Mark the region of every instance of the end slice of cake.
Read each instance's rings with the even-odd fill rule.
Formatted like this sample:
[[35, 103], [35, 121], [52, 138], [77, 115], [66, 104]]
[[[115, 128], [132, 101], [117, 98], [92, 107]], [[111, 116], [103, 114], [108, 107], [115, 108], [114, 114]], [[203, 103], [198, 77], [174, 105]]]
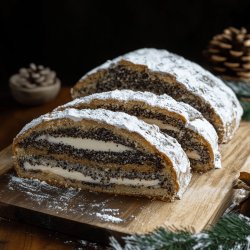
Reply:
[[158, 127], [148, 124], [130, 115], [120, 112], [114, 112], [102, 109], [89, 110], [66, 109], [62, 111], [55, 111], [35, 119], [24, 127], [14, 140], [13, 149], [15, 168], [19, 176], [38, 179], [56, 185], [79, 188], [100, 192], [140, 196], [165, 200], [171, 200], [182, 195], [190, 181], [191, 177], [189, 160], [178, 142], [174, 139], [161, 133]]
[[198, 65], [177, 55], [164, 50], [147, 48], [137, 50], [108, 61], [100, 66], [91, 71], [81, 78], [72, 89], [72, 97], [76, 98], [92, 94], [98, 92], [104, 92], [117, 89], [130, 89], [140, 91], [148, 91], [159, 95], [163, 94], [167, 94], [179, 101], [185, 102], [201, 112], [204, 117], [214, 126], [218, 134], [220, 143], [225, 143], [229, 141], [239, 126], [243, 111], [233, 91], [228, 87], [218, 78]]

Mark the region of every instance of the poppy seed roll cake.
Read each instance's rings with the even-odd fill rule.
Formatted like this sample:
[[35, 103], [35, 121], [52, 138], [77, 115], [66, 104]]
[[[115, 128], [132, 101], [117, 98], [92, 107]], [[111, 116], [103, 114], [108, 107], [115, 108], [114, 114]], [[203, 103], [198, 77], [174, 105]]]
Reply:
[[200, 112], [196, 110], [189, 105], [182, 102], [178, 102], [166, 94], [161, 96], [148, 92], [143, 92], [128, 90], [114, 90], [114, 91], [92, 94], [92, 95], [76, 99], [64, 105], [57, 108], [56, 110], [62, 110], [67, 108], [86, 109], [95, 109], [102, 108], [114, 111], [121, 111], [138, 117], [148, 123], [157, 125], [163, 133], [165, 133], [177, 139], [188, 156], [191, 163], [191, 168], [196, 171], [203, 172], [213, 168], [220, 168], [221, 166], [220, 154], [218, 148], [218, 136], [213, 126], [202, 116]]
[[219, 79], [198, 65], [179, 56], [165, 50], [149, 49], [139, 49], [109, 61], [89, 72], [78, 81], [71, 91], [73, 98], [89, 95], [98, 92], [103, 92], [118, 89], [129, 89], [141, 91], [148, 91], [157, 94], [168, 94], [178, 101], [185, 102], [201, 112], [204, 117], [214, 126], [218, 134], [220, 143], [225, 143], [229, 141], [239, 126], [240, 121], [243, 111], [233, 91], [228, 87]]
[[190, 181], [191, 177], [189, 160], [180, 145], [175, 139], [160, 132], [157, 126], [150, 125], [132, 116], [122, 112], [114, 112], [103, 109], [93, 110], [89, 109], [79, 110], [70, 108], [62, 111], [55, 111], [35, 119], [24, 127], [14, 140], [13, 149], [15, 168], [19, 176], [39, 179], [50, 183], [67, 187], [75, 187], [93, 191], [139, 196], [144, 196], [164, 200], [171, 200], [182, 195]]

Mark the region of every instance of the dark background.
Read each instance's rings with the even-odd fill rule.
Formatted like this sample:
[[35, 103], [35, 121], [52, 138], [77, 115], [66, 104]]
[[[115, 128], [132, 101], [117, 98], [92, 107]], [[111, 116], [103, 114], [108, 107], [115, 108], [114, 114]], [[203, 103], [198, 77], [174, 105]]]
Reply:
[[129, 51], [143, 47], [165, 48], [197, 62], [203, 64], [202, 51], [213, 35], [219, 33], [226, 27], [231, 25], [239, 28], [244, 25], [250, 32], [250, 1], [228, 0], [182, 0], [169, 1], [165, 0], [143, 1], [127, 1], [65, 0], [58, 1], [48, 0], [41, 1], [9, 0], [0, 0], [0, 87], [3, 91], [7, 91], [9, 77], [21, 67], [27, 66], [31, 62], [40, 63], [50, 67], [55, 70], [64, 85], [72, 85], [87, 71], [107, 60]]

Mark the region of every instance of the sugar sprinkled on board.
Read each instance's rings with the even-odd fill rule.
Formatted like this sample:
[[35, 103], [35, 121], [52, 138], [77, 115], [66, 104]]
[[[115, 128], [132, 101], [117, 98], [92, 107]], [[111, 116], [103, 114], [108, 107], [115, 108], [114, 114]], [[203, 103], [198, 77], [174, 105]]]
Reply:
[[25, 200], [31, 201], [34, 207], [38, 205], [40, 206], [43, 205], [46, 209], [53, 210], [57, 214], [64, 213], [78, 215], [87, 215], [104, 222], [119, 223], [123, 222], [125, 220], [119, 217], [120, 213], [120, 208], [113, 208], [109, 206], [110, 199], [105, 199], [99, 202], [97, 198], [98, 194], [92, 193], [95, 198], [95, 194], [97, 199], [93, 198], [94, 197], [89, 198], [85, 193], [77, 189], [71, 188], [61, 188], [54, 186], [52, 186], [43, 181], [42, 182], [36, 179], [26, 179], [18, 177], [12, 174], [8, 174], [8, 190], [11, 192], [21, 192], [24, 196]]
[[124, 221], [120, 218], [104, 213], [105, 214], [101, 213], [97, 212], [99, 213], [96, 213], [96, 216], [100, 218], [100, 219], [105, 221], [108, 222], [112, 222], [115, 223]]
[[[52, 186], [48, 184], [45, 182], [40, 182], [39, 180], [35, 179], [26, 179], [18, 177], [11, 175], [9, 181], [8, 186], [10, 190], [16, 191], [20, 191], [26, 194], [31, 200], [37, 202], [40, 206], [43, 202], [47, 202], [47, 207], [52, 207], [58, 210], [62, 210], [67, 209], [67, 200], [68, 201], [79, 193], [79, 191], [71, 188], [65, 190], [58, 187]], [[59, 206], [59, 203], [66, 205], [65, 207], [63, 207]], [[55, 194], [59, 194], [56, 197]]]

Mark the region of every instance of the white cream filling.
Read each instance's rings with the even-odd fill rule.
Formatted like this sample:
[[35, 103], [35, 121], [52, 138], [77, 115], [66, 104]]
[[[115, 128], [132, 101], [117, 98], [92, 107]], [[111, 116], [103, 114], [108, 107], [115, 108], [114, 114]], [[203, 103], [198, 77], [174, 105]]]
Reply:
[[[44, 172], [48, 172], [51, 173], [67, 178], [71, 179], [85, 182], [90, 183], [101, 183], [99, 179], [94, 179], [90, 176], [87, 176], [81, 173], [76, 171], [72, 171], [70, 172], [59, 167], [52, 167], [45, 166], [38, 164], [32, 165], [28, 162], [24, 162], [24, 165], [23, 165], [26, 170], [40, 170]], [[159, 184], [159, 180], [142, 180], [138, 178], [133, 179], [123, 178], [119, 178], [110, 178], [109, 183], [112, 184], [122, 185], [133, 186], [142, 186], [149, 187], [158, 186]]]
[[78, 149], [91, 150], [100, 151], [104, 151], [121, 152], [129, 150], [131, 150], [129, 151], [135, 150], [130, 147], [125, 146], [121, 144], [119, 144], [112, 142], [107, 142], [99, 140], [83, 138], [65, 137], [55, 137], [48, 135], [41, 135], [36, 138], [36, 140], [46, 140], [49, 142], [59, 144], [59, 143], [71, 146]]
[[[177, 128], [173, 126], [168, 124], [164, 124], [162, 121], [155, 119], [147, 118], [143, 118], [144, 121], [148, 123], [157, 125], [160, 129], [172, 130], [173, 131], [180, 132], [180, 129]], [[185, 151], [188, 157], [195, 160], [199, 160], [201, 159], [200, 155], [197, 150], [194, 150], [190, 151]]]
[[200, 160], [201, 159], [200, 155], [197, 150], [194, 150], [190, 151], [185, 151], [188, 157], [195, 160]]
[[160, 129], [170, 130], [178, 132], [181, 131], [178, 128], [172, 125], [163, 123], [162, 121], [156, 119], [146, 118], [142, 118], [146, 123], [153, 124], [157, 125]]

